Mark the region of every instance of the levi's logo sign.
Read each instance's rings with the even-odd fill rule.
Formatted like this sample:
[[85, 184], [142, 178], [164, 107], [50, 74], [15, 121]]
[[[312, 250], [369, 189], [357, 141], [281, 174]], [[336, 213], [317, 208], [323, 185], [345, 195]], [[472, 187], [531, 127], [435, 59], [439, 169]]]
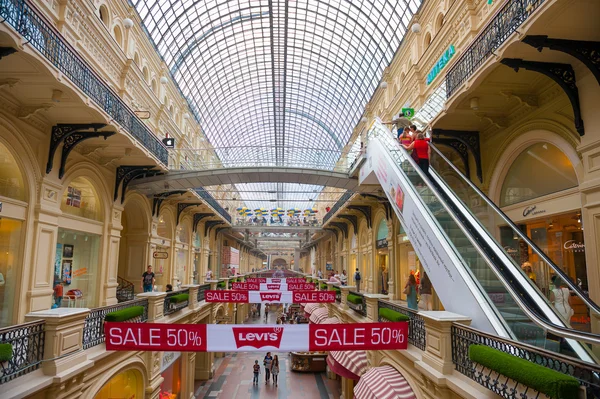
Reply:
[[280, 348], [280, 345], [283, 333], [283, 328], [261, 327], [232, 327], [236, 345], [238, 349], [245, 346], [249, 346], [258, 349], [264, 347], [271, 347]]
[[270, 281], [272, 281], [272, 283], [281, 283], [281, 279], [278, 279], [274, 278]]
[[267, 284], [267, 289], [272, 290], [278, 290], [280, 288], [280, 284]]
[[280, 292], [276, 293], [260, 292], [260, 295], [261, 301], [279, 301], [281, 298], [282, 293]]

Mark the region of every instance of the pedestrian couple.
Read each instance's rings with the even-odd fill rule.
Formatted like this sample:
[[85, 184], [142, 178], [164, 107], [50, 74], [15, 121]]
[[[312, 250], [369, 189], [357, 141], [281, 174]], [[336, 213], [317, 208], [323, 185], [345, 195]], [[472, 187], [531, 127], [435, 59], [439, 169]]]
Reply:
[[[270, 381], [271, 374], [273, 377], [273, 382], [276, 387], [278, 386], [279, 362], [277, 354], [272, 357], [269, 351], [263, 359], [263, 364], [265, 368], [265, 382], [267, 385]], [[256, 359], [253, 368], [254, 375], [253, 384], [258, 385], [259, 379], [260, 370], [261, 370], [258, 359], [257, 361]]]

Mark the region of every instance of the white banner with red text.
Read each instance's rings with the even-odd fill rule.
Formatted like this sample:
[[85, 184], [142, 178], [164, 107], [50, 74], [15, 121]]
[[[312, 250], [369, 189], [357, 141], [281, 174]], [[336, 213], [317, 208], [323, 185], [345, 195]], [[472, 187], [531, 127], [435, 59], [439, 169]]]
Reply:
[[336, 291], [249, 291], [227, 290], [207, 290], [205, 293], [205, 301], [213, 303], [215, 302], [224, 303], [284, 303], [288, 304], [295, 303], [335, 303]]
[[379, 323], [278, 325], [274, 326], [262, 325], [190, 324], [126, 323], [106, 322], [105, 327], [106, 349], [117, 351], [159, 351], [204, 352], [303, 351], [344, 351], [367, 350], [390, 350], [407, 349], [408, 337], [408, 322]]

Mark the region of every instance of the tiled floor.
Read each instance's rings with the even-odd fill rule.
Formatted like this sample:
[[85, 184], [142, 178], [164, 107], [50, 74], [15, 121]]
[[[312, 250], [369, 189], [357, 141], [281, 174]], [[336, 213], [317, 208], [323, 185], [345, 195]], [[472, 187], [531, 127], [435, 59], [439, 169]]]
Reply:
[[[216, 359], [214, 378], [208, 381], [196, 381], [195, 398], [246, 399], [283, 398], [296, 399], [338, 399], [341, 393], [339, 381], [328, 379], [324, 373], [298, 373], [290, 370], [291, 361], [287, 353], [272, 353], [278, 355], [281, 363], [278, 388], [271, 383], [265, 384], [264, 367], [261, 372], [259, 385], [252, 385], [252, 366], [257, 359], [262, 366], [263, 353], [240, 352], [228, 354], [224, 358]], [[249, 323], [264, 323], [264, 312], [262, 317], [247, 321]], [[271, 311], [267, 322], [275, 324], [276, 315]]]

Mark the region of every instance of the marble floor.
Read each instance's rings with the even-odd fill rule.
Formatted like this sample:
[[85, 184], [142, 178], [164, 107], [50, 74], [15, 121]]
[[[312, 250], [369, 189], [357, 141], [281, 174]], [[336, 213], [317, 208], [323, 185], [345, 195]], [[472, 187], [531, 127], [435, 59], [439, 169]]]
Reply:
[[[252, 381], [253, 377], [252, 366], [257, 359], [262, 366], [262, 360], [265, 354], [254, 352], [227, 353], [223, 358], [215, 359], [215, 373], [213, 379], [206, 381], [196, 381], [195, 390], [195, 398], [201, 398], [242, 399], [249, 398], [253, 399], [280, 398], [298, 399], [302, 398], [329, 399], [338, 399], [341, 393], [339, 380], [328, 379], [325, 373], [303, 373], [291, 371], [291, 359], [287, 353], [272, 353], [278, 355], [281, 364], [278, 387], [275, 387], [272, 381], [268, 384], [265, 383], [264, 367], [261, 372], [259, 385], [253, 385]], [[249, 319], [246, 324], [264, 324], [264, 312], [260, 318]], [[267, 322], [275, 324], [276, 318], [275, 312], [270, 312]]]

